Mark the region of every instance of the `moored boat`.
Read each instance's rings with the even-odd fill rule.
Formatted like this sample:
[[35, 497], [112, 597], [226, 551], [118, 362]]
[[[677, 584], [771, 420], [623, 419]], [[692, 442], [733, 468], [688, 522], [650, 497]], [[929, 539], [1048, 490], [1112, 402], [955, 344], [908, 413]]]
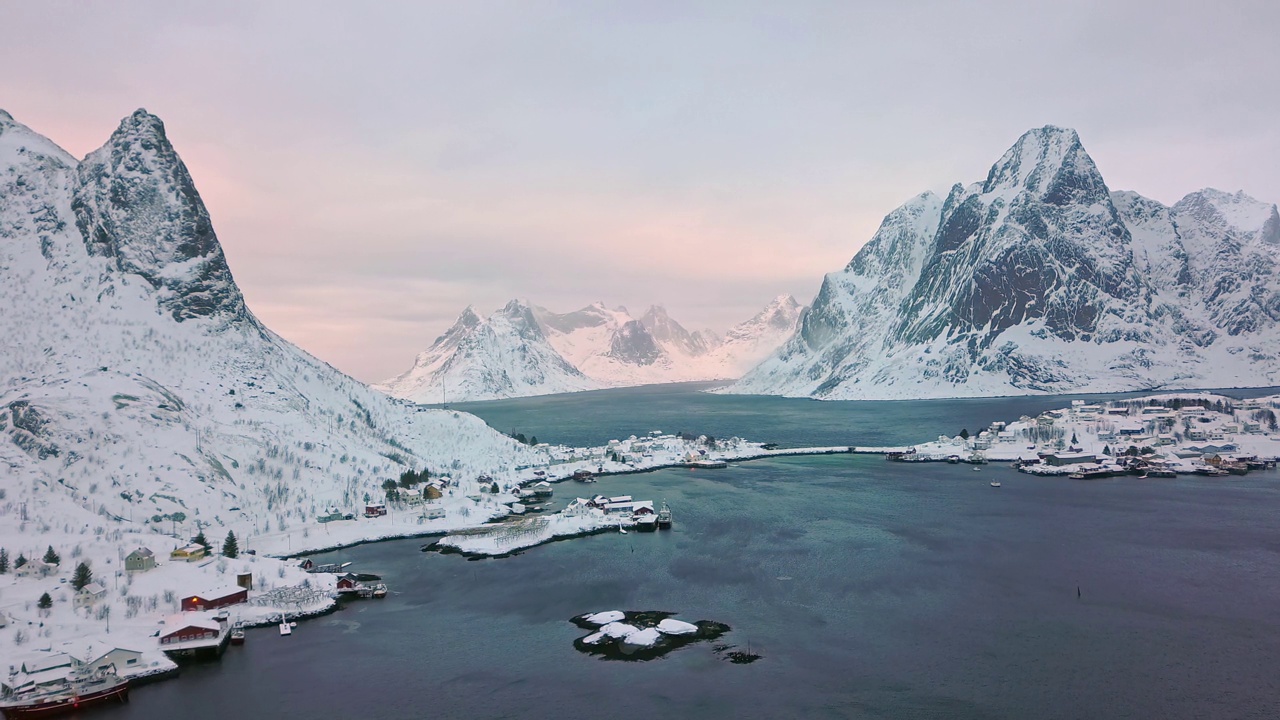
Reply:
[[244, 644], [246, 635], [243, 623], [237, 622], [232, 628], [230, 632], [230, 643], [233, 645], [240, 645]]
[[282, 615], [282, 619], [279, 625], [279, 634], [282, 636], [290, 636], [292, 633], [292, 625], [287, 621], [286, 616]]
[[49, 689], [16, 694], [0, 699], [0, 709], [6, 719], [47, 717], [77, 711], [94, 705], [112, 702], [128, 703], [128, 681], [117, 676], [113, 670], [99, 670], [91, 672], [77, 671], [67, 678], [65, 684]]
[[659, 529], [670, 529], [672, 526], [672, 514], [670, 508], [664, 500], [657, 514], [657, 525]]
[[994, 488], [997, 488], [1001, 487], [1001, 482], [997, 480], [994, 480], [990, 482], [990, 486]]

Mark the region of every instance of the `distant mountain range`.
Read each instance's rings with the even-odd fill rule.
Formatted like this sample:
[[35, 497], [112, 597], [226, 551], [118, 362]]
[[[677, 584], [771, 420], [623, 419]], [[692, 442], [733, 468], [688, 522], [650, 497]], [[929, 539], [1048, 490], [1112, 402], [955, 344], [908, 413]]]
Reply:
[[706, 330], [688, 332], [660, 306], [652, 306], [637, 320], [624, 308], [610, 309], [600, 302], [563, 315], [515, 299], [484, 319], [469, 306], [450, 329], [419, 354], [410, 370], [377, 386], [391, 395], [425, 403], [503, 398], [642, 384], [737, 378], [777, 348], [794, 331], [804, 310], [790, 295], [779, 296], [760, 312], [722, 335]]
[[925, 192], [888, 214], [874, 236], [842, 271], [828, 275], [794, 336], [726, 391], [839, 399], [886, 399], [1274, 385], [1280, 382], [1280, 218], [1276, 207], [1241, 194], [1208, 189], [1190, 194], [1170, 207], [1128, 191], [1111, 192], [1074, 130], [1046, 127], [1027, 132], [991, 169], [984, 182], [954, 186], [946, 198]]

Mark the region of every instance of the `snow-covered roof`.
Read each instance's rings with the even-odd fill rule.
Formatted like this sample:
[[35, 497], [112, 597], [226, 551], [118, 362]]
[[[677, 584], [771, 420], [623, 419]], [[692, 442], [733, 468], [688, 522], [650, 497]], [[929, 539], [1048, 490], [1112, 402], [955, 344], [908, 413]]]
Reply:
[[106, 588], [97, 582], [90, 582], [82, 588], [81, 592], [96, 596], [106, 593]]
[[58, 646], [60, 650], [84, 662], [89, 663], [117, 650], [133, 653], [140, 653], [141, 651], [105, 642], [97, 638], [86, 637], [65, 641]]
[[192, 596], [207, 599], [215, 599], [224, 597], [244, 591], [245, 589], [236, 585], [223, 585]]
[[220, 631], [221, 625], [214, 616], [206, 611], [200, 612], [187, 612], [170, 615], [164, 621], [165, 630], [166, 634], [188, 627], [194, 627], [216, 631]]
[[20, 667], [28, 674], [38, 673], [52, 668], [69, 667], [74, 660], [71, 656], [62, 652], [55, 652], [41, 651], [33, 654], [23, 661]]

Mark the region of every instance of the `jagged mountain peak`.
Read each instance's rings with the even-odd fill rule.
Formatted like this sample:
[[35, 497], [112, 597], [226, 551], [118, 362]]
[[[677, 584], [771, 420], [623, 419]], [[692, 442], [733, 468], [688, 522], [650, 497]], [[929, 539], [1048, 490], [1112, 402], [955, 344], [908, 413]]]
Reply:
[[551, 346], [533, 308], [527, 301], [513, 299], [484, 319], [469, 305], [449, 330], [415, 358], [414, 367], [376, 387], [387, 393], [419, 402], [437, 402], [444, 399], [480, 400], [591, 389], [597, 386], [568, 362]]
[[158, 291], [160, 305], [177, 320], [216, 316], [226, 321], [250, 318], [228, 267], [205, 206], [186, 167], [167, 138], [162, 120], [140, 109], [123, 120], [104, 146], [88, 154], [79, 166], [71, 205], [89, 254], [108, 258], [118, 271], [139, 275]]
[[1258, 233], [1258, 238], [1271, 244], [1280, 243], [1280, 215], [1275, 204], [1264, 203], [1240, 191], [1231, 193], [1211, 188], [1205, 188], [1189, 194], [1174, 205], [1175, 212], [1193, 216], [1203, 222], [1216, 223], [1248, 233]]
[[740, 381], [733, 390], [844, 399], [874, 399], [1132, 390], [1164, 386], [1184, 387], [1268, 385], [1280, 378], [1280, 354], [1274, 351], [1280, 330], [1280, 270], [1274, 250], [1280, 239], [1280, 212], [1243, 194], [1208, 190], [1194, 192], [1171, 208], [1127, 190], [1111, 193], [1074, 130], [1048, 126], [1027, 132], [994, 164], [983, 184], [955, 185], [943, 203], [922, 194], [888, 215], [876, 234], [841, 272], [829, 274], [795, 336]]
[[658, 344], [668, 351], [692, 357], [696, 357], [707, 352], [709, 348], [703, 339], [690, 332], [670, 316], [663, 305], [651, 305], [642, 317], [640, 323]]
[[0, 162], [17, 165], [22, 156], [30, 158], [34, 155], [40, 158], [47, 158], [64, 167], [75, 167], [78, 162], [74, 157], [52, 141], [13, 118], [11, 114], [0, 108]]
[[1075, 130], [1053, 126], [1046, 126], [1025, 132], [991, 169], [982, 187], [983, 194], [997, 194], [1026, 192], [1049, 203], [1060, 205], [1076, 203], [1089, 204], [1106, 198], [1108, 191], [1094, 162], [1085, 150]]

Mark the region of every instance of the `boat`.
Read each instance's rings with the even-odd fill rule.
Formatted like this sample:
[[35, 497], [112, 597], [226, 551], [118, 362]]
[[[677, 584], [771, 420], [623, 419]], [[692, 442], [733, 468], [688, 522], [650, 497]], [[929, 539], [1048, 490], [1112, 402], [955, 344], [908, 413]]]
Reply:
[[113, 702], [128, 703], [128, 681], [119, 677], [112, 669], [91, 671], [82, 669], [73, 672], [62, 684], [51, 688], [13, 694], [0, 699], [0, 708], [5, 718], [12, 720], [18, 718], [38, 718], [73, 712], [95, 705]]
[[670, 508], [664, 500], [657, 514], [657, 524], [659, 529], [670, 529], [672, 526], [672, 514]]
[[627, 530], [623, 527], [621, 523], [620, 522], [618, 527], [621, 534], [627, 534]]
[[386, 585], [381, 583], [373, 587], [372, 594], [372, 598], [385, 598], [389, 592]]
[[582, 469], [575, 471], [571, 477], [574, 481], [587, 483], [596, 482], [594, 475], [590, 470]]
[[237, 622], [232, 628], [230, 632], [230, 643], [233, 645], [240, 645], [244, 644], [246, 635], [244, 627], [241, 622]]
[[637, 530], [643, 532], [652, 532], [657, 530], [657, 517], [653, 514], [644, 514], [635, 519]]
[[990, 482], [990, 486], [994, 488], [997, 488], [1001, 487], [1001, 482], [997, 480], [994, 480]]
[[1177, 478], [1177, 473], [1171, 469], [1157, 468], [1148, 468], [1142, 478]]
[[281, 636], [290, 636], [292, 633], [292, 629], [293, 625], [286, 620], [284, 615], [282, 615], [282, 619], [279, 625], [279, 632]]
[[1216, 467], [1206, 465], [1197, 467], [1195, 471], [1196, 474], [1212, 477], [1222, 477], [1228, 475], [1229, 473]]

